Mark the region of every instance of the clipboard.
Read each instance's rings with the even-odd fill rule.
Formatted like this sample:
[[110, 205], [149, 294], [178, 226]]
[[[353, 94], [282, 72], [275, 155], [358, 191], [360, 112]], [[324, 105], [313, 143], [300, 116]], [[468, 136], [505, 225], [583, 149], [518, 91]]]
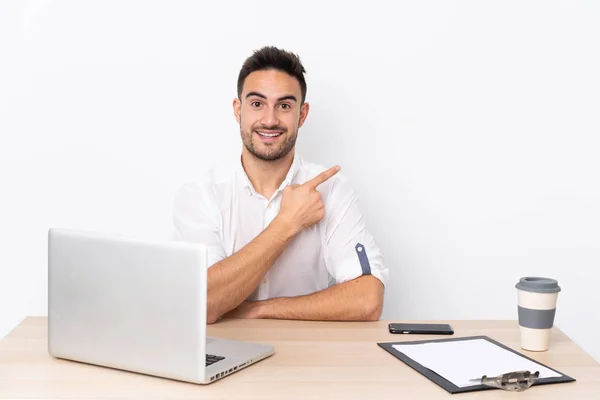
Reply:
[[472, 336], [457, 338], [393, 342], [387, 342], [377, 343], [380, 347], [418, 372], [451, 394], [471, 392], [478, 391], [495, 389], [495, 388], [480, 384], [478, 385], [463, 387], [458, 387], [453, 383], [399, 351], [392, 346], [396, 345], [417, 344], [438, 342], [461, 341], [480, 339], [485, 340], [503, 349], [511, 352], [551, 370], [562, 376], [554, 377], [541, 378], [536, 381], [533, 386], [548, 384], [572, 382], [577, 380], [561, 372], [516, 351], [494, 340], [487, 336]]

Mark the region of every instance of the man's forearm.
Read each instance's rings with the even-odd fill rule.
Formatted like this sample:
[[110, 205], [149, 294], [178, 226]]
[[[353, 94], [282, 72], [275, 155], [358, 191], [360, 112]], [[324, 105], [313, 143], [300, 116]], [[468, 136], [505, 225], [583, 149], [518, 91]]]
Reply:
[[208, 308], [207, 323], [213, 323], [225, 313], [234, 308], [247, 298], [258, 285], [262, 278], [271, 267], [295, 234], [292, 228], [283, 221], [276, 218], [261, 234], [237, 252], [215, 264], [208, 269]]
[[332, 321], [372, 321], [380, 319], [383, 303], [383, 284], [376, 278], [370, 275], [360, 277], [350, 281], [338, 284], [321, 291], [308, 295], [295, 297], [271, 299], [256, 303], [261, 318]]

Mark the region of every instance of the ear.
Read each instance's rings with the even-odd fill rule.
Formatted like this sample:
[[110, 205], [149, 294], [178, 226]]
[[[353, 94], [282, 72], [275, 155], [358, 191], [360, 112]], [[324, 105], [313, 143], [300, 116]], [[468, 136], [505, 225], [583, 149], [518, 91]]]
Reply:
[[304, 123], [308, 115], [310, 106], [309, 107], [309, 103], [305, 103], [301, 105], [300, 113], [299, 126], [297, 127], [301, 127]]
[[239, 99], [238, 98], [234, 98], [233, 103], [233, 109], [235, 117], [238, 123], [239, 124], [240, 124], [241, 118], [241, 103]]

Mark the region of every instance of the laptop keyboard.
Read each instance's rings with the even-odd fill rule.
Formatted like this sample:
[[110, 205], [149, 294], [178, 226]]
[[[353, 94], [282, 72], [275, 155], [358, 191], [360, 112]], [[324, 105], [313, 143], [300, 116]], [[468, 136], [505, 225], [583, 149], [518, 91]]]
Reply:
[[209, 366], [219, 361], [224, 359], [225, 357], [218, 356], [214, 355], [206, 354], [206, 366]]

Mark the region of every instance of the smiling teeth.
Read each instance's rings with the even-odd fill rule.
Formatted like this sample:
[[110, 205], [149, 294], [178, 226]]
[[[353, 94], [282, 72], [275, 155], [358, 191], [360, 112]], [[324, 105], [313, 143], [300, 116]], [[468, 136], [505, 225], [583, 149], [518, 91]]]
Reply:
[[266, 137], [276, 137], [282, 134], [280, 133], [269, 134], [258, 132], [256, 132], [260, 135]]

